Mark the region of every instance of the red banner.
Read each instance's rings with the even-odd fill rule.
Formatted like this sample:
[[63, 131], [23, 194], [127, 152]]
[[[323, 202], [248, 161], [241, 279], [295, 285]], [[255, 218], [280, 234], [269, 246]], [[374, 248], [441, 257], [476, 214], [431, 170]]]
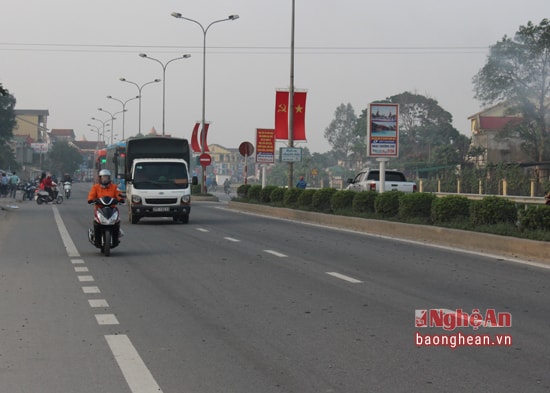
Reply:
[[[203, 140], [203, 133], [201, 129], [200, 140], [199, 142], [198, 135], [198, 130], [201, 123], [196, 123], [193, 129], [193, 131], [191, 139], [191, 145], [193, 152], [198, 153], [198, 152], [202, 152], [201, 148], [201, 144]], [[205, 123], [205, 133], [204, 140], [205, 144], [204, 149], [205, 152], [209, 152], [209, 150], [207, 142], [207, 136], [209, 125], [209, 123]]]
[[288, 139], [288, 121], [289, 117], [288, 113], [289, 91], [276, 91], [276, 97], [275, 120], [275, 127], [276, 139]]
[[196, 153], [201, 151], [199, 142], [198, 141], [197, 137], [198, 133], [198, 129], [200, 125], [200, 123], [196, 123], [193, 129], [191, 140], [191, 145], [193, 152], [195, 152]]
[[204, 126], [204, 139], [203, 136], [203, 132], [201, 129], [201, 147], [202, 145], [202, 141], [204, 141], [204, 150], [205, 152], [209, 152], [210, 151], [208, 147], [207, 138], [208, 131], [209, 127], [209, 123], [205, 123]]
[[[276, 91], [275, 129], [277, 140], [288, 140], [288, 127], [289, 115], [288, 111], [289, 103], [289, 91]], [[294, 117], [293, 140], [296, 141], [306, 141], [305, 130], [305, 113], [307, 92], [294, 92]]]

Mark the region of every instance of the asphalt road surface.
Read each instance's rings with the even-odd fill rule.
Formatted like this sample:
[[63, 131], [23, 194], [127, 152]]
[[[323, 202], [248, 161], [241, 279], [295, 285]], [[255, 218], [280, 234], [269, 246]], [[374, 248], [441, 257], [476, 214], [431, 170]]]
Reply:
[[[125, 236], [107, 259], [87, 241], [87, 229], [91, 226], [92, 208], [85, 203], [89, 184], [74, 184], [72, 198], [60, 205], [38, 205], [34, 202], [17, 202], [18, 209], [0, 212], [0, 392], [19, 393], [52, 392], [167, 393], [400, 392], [550, 392], [550, 271], [545, 268], [298, 223], [232, 212], [224, 202], [194, 202], [189, 225], [174, 224], [170, 219], [144, 219], [137, 225], [128, 224], [126, 206], [121, 207]], [[428, 314], [428, 327], [421, 326]], [[490, 345], [472, 345], [481, 340]]]

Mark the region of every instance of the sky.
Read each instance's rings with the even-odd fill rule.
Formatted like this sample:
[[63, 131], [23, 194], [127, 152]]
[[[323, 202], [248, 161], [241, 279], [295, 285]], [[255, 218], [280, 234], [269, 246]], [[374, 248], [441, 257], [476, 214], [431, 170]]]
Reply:
[[[113, 114], [122, 111], [122, 104], [106, 96], [125, 101], [140, 94], [138, 87], [158, 78], [165, 81], [143, 86], [141, 90], [141, 132], [146, 134], [154, 127], [161, 134], [164, 113], [166, 134], [190, 139], [193, 127], [202, 118], [203, 48], [204, 34], [200, 27], [237, 13], [239, 19], [212, 24], [206, 33], [205, 116], [210, 125], [207, 143], [236, 149], [244, 141], [255, 143], [256, 128], [274, 128], [275, 91], [289, 87], [291, 82], [292, 0], [93, 0], [0, 0], [0, 81], [17, 99], [16, 109], [48, 109], [48, 129], [73, 129], [78, 139], [97, 140], [102, 124], [91, 117], [111, 123], [111, 116], [100, 108]], [[380, 2], [365, 0], [295, 0], [293, 87], [307, 90], [306, 121], [306, 141], [295, 145], [323, 154], [331, 149], [324, 135], [339, 105], [350, 103], [358, 116], [371, 102], [408, 91], [432, 98], [453, 115], [453, 125], [464, 135], [470, 136], [469, 117], [484, 108], [474, 97], [472, 78], [485, 64], [490, 47], [506, 35], [512, 37], [519, 28], [531, 21], [535, 24], [549, 17], [550, 5], [547, 0], [399, 0]], [[139, 102], [137, 98], [126, 103], [126, 112], [115, 115], [113, 141], [134, 135], [139, 131]], [[177, 12], [198, 23], [172, 17], [171, 12]], [[140, 57], [143, 52], [161, 62]], [[170, 61], [185, 54], [191, 54], [190, 58]], [[121, 77], [138, 85], [122, 82]], [[112, 134], [106, 133], [108, 143]]]

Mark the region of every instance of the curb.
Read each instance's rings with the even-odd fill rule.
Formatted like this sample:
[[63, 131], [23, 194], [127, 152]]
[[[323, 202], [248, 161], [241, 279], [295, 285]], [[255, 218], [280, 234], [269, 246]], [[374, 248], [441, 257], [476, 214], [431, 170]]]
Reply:
[[431, 245], [437, 245], [451, 247], [459, 249], [498, 256], [514, 260], [520, 259], [544, 264], [550, 266], [550, 246], [548, 242], [538, 241], [446, 228], [359, 218], [318, 213], [230, 201], [228, 205], [231, 209], [248, 213], [300, 221], [308, 223], [356, 231], [370, 234], [419, 242]]

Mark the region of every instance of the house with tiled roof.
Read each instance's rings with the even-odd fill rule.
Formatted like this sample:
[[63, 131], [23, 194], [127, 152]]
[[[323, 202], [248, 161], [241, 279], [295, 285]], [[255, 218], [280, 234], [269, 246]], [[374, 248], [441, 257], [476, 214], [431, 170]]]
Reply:
[[52, 129], [50, 133], [50, 137], [53, 144], [54, 143], [60, 141], [64, 141], [71, 142], [75, 140], [75, 134], [73, 129]]
[[515, 115], [508, 114], [508, 107], [505, 103], [501, 103], [485, 109], [469, 117], [471, 124], [471, 147], [483, 149], [483, 153], [476, 159], [477, 163], [482, 166], [493, 163], [522, 163], [532, 161], [532, 158], [521, 150], [521, 139], [514, 137], [504, 135], [505, 128], [521, 122], [522, 118], [521, 114]]

